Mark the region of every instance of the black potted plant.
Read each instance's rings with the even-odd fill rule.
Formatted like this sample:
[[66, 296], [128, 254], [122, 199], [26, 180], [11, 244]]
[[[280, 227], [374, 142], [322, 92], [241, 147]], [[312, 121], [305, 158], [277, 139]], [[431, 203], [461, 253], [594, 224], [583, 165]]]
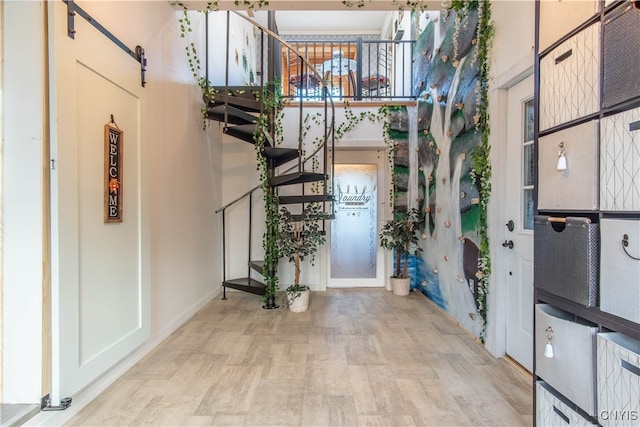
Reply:
[[423, 220], [423, 216], [420, 210], [414, 208], [407, 211], [398, 211], [394, 212], [394, 218], [386, 222], [383, 227], [380, 236], [380, 243], [382, 247], [395, 252], [395, 262], [394, 273], [391, 277], [392, 290], [394, 294], [403, 296], [408, 295], [410, 288], [410, 278], [408, 275], [408, 265], [409, 255], [412, 253], [417, 256], [422, 252], [422, 248], [418, 245], [418, 237], [416, 233], [421, 227]]
[[300, 262], [308, 258], [313, 266], [317, 249], [325, 242], [325, 238], [320, 228], [320, 223], [326, 216], [319, 203], [310, 203], [304, 207], [301, 215], [293, 215], [285, 206], [280, 209], [280, 229], [278, 243], [278, 250], [281, 257], [285, 257], [294, 264], [294, 283], [285, 289], [284, 306], [295, 312], [307, 311], [310, 291], [309, 285], [300, 284]]

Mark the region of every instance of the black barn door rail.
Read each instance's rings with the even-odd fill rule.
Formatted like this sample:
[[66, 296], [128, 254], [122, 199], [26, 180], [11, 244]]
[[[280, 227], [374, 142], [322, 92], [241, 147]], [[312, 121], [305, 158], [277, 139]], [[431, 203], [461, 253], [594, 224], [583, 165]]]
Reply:
[[68, 36], [73, 39], [75, 39], [75, 17], [77, 13], [79, 15], [113, 42], [135, 60], [141, 64], [141, 84], [143, 88], [146, 85], [145, 76], [147, 62], [144, 49], [139, 45], [135, 47], [135, 51], [131, 49], [127, 46], [114, 35], [93, 18], [72, 0], [61, 0], [67, 4], [68, 14], [67, 18], [68, 30]]

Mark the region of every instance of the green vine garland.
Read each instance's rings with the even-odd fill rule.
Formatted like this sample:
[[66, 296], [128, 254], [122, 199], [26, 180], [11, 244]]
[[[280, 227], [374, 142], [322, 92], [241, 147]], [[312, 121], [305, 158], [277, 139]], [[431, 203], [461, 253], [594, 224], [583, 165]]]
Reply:
[[269, 168], [266, 158], [263, 154], [266, 140], [265, 133], [273, 132], [276, 141], [281, 133], [281, 121], [275, 120], [275, 133], [271, 124], [274, 122], [271, 117], [281, 117], [282, 103], [279, 81], [269, 84], [265, 84], [263, 98], [264, 109], [258, 118], [254, 139], [256, 156], [258, 163], [257, 169], [260, 173], [260, 180], [262, 188], [265, 214], [265, 231], [263, 235], [264, 265], [262, 273], [265, 281], [265, 290], [264, 301], [267, 302], [271, 298], [275, 298], [278, 288], [278, 278], [277, 274], [280, 255], [278, 248], [278, 242], [280, 230], [279, 200], [276, 188], [270, 186], [270, 180], [273, 176], [274, 171]]
[[472, 155], [474, 166], [471, 178], [480, 180], [480, 206], [479, 225], [480, 243], [478, 259], [478, 311], [483, 320], [483, 327], [479, 338], [483, 344], [486, 338], [487, 318], [487, 301], [491, 271], [491, 263], [488, 233], [488, 205], [491, 193], [491, 186], [492, 168], [490, 162], [490, 145], [489, 138], [490, 132], [488, 106], [489, 74], [489, 52], [491, 48], [494, 32], [494, 28], [491, 19], [491, 5], [489, 0], [453, 0], [451, 4], [452, 9], [463, 15], [471, 8], [477, 8], [479, 21], [477, 30], [479, 71], [480, 75], [478, 87], [477, 113], [474, 118], [476, 129], [482, 133], [482, 142]]
[[364, 111], [357, 115], [353, 112], [348, 103], [345, 103], [345, 115], [346, 121], [342, 123], [335, 128], [336, 142], [343, 138], [345, 134], [349, 132], [366, 119], [373, 123], [382, 123], [383, 127], [383, 138], [386, 148], [387, 160], [390, 172], [389, 201], [389, 206], [393, 208], [395, 191], [395, 175], [394, 171], [395, 141], [391, 141], [391, 123], [389, 116], [393, 110], [395, 111], [402, 107], [397, 107], [381, 106], [376, 113], [369, 111]]

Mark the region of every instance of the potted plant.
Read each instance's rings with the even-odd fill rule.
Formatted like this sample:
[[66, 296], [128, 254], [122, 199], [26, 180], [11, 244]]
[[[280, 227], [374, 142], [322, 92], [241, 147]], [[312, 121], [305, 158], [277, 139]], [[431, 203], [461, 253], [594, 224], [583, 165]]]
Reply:
[[408, 296], [410, 289], [410, 283], [411, 279], [408, 275], [408, 261], [412, 246], [414, 247], [413, 254], [417, 256], [422, 252], [422, 248], [417, 245], [418, 239], [416, 232], [419, 230], [423, 219], [421, 213], [418, 209], [414, 208], [407, 211], [398, 211], [394, 213], [394, 218], [386, 222], [383, 227], [380, 236], [380, 244], [384, 248], [395, 252], [395, 263], [394, 274], [390, 278], [394, 295]]
[[307, 310], [309, 301], [310, 289], [308, 285], [300, 284], [300, 263], [307, 257], [313, 265], [318, 247], [325, 243], [325, 238], [320, 229], [319, 221], [326, 217], [319, 203], [310, 203], [304, 207], [301, 215], [293, 215], [285, 206], [280, 209], [280, 230], [278, 242], [278, 249], [280, 256], [285, 257], [294, 264], [294, 283], [286, 288], [283, 305], [294, 312], [302, 312]]

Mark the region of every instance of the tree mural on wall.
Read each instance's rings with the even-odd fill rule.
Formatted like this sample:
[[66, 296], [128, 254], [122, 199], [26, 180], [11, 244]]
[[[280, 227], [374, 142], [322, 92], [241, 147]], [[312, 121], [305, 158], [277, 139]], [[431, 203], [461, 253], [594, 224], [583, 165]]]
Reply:
[[[420, 242], [424, 256], [415, 260], [416, 286], [475, 334], [483, 339], [486, 322], [485, 286], [483, 282], [482, 231], [486, 226], [481, 219], [487, 203], [482, 204], [482, 180], [476, 170], [478, 154], [486, 157], [489, 153], [480, 153], [484, 141], [481, 123], [485, 109], [479, 107], [483, 101], [479, 95], [483, 79], [478, 40], [478, 29], [482, 14], [479, 2], [462, 3], [463, 10], [422, 14], [422, 20], [427, 22], [417, 39], [414, 61], [414, 89], [419, 101], [417, 107], [395, 112], [390, 124], [393, 130], [405, 132], [405, 139], [399, 142], [396, 149], [396, 209], [418, 207], [425, 210], [425, 227]], [[418, 129], [411, 131], [410, 126], [415, 120]]]

